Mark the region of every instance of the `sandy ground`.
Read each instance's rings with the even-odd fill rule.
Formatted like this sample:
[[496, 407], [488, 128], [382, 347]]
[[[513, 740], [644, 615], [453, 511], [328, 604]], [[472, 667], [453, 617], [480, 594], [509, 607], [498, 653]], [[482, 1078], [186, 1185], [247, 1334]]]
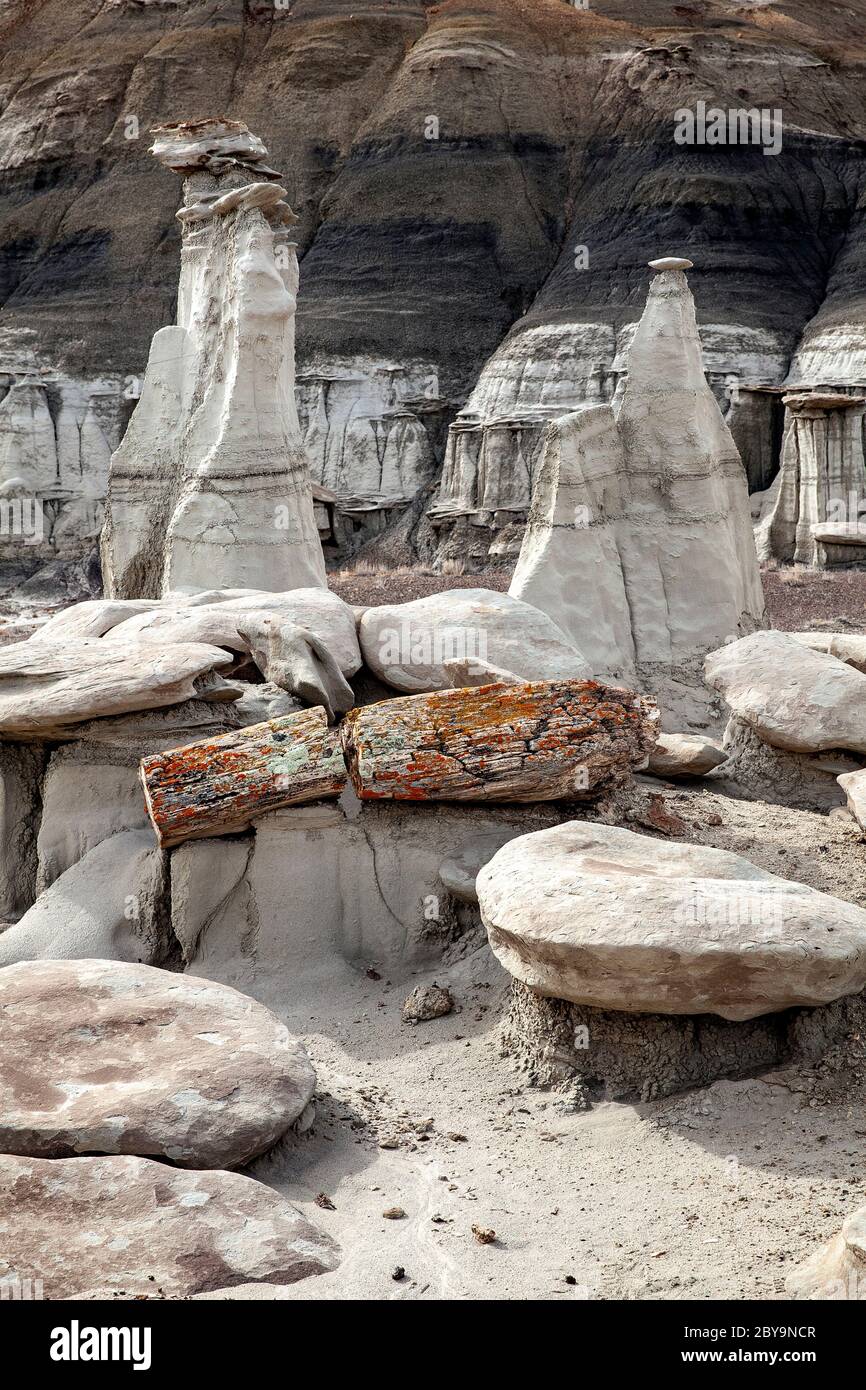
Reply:
[[[344, 1257], [336, 1272], [284, 1289], [254, 1285], [228, 1292], [229, 1298], [339, 1299], [784, 1299], [784, 1277], [866, 1199], [866, 1060], [857, 1037], [820, 1065], [728, 1082], [646, 1104], [596, 1103], [588, 1113], [569, 1113], [566, 1096], [527, 1087], [499, 1051], [498, 1022], [509, 983], [480, 935], [464, 959], [419, 978], [450, 985], [460, 1012], [415, 1026], [400, 1022], [400, 1007], [413, 981], [392, 983], [363, 976], [339, 993], [307, 992], [284, 1013], [310, 1050], [319, 1077], [317, 1118], [307, 1135], [290, 1137], [249, 1171], [282, 1192], [339, 1241]], [[663, 791], [668, 806], [686, 821], [685, 838], [747, 852], [766, 868], [865, 904], [864, 847], [852, 821], [731, 799], [703, 786]], [[491, 1244], [479, 1243], [472, 1226], [497, 1232]], [[634, 805], [660, 786], [645, 778]], [[406, 1213], [397, 1220], [382, 1215], [396, 1206]]]

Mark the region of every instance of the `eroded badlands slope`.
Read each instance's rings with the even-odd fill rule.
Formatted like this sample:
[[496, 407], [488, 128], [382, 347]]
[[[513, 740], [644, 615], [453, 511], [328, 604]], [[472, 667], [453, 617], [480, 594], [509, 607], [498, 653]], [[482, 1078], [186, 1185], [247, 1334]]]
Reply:
[[[643, 300], [647, 258], [665, 252], [690, 255], [707, 366], [713, 381], [858, 383], [866, 380], [865, 99], [866, 3], [755, 3], [709, 0], [680, 5], [599, 0], [587, 12], [561, 0], [367, 0], [285, 0], [283, 9], [264, 2], [9, 0], [0, 23], [0, 388], [18, 388], [0, 404], [0, 481], [19, 473], [55, 433], [57, 488], [101, 495], [107, 458], [128, 417], [152, 332], [172, 319], [178, 243], [176, 181], [146, 154], [151, 124], [220, 112], [244, 120], [265, 138], [300, 220], [299, 405], [316, 477], [343, 497], [408, 498], [442, 464], [445, 425], [468, 399], [482, 419], [611, 396], [627, 334]], [[675, 111], [699, 103], [780, 111], [784, 138], [775, 156], [751, 145], [688, 146], [673, 141]], [[48, 440], [21, 447], [33, 420]], [[384, 442], [394, 429], [398, 446], [384, 469]]]

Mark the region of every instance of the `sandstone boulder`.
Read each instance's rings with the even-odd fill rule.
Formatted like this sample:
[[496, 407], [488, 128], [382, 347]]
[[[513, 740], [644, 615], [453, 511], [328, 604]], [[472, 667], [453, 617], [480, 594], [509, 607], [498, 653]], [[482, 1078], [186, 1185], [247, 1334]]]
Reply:
[[815, 651], [822, 652], [834, 656], [861, 671], [866, 673], [866, 634], [858, 633], [807, 632], [788, 633], [795, 640]]
[[337, 1267], [337, 1246], [279, 1194], [243, 1174], [220, 1172], [182, 1172], [145, 1158], [122, 1156], [48, 1160], [10, 1155], [0, 1158], [0, 1278], [40, 1277], [46, 1300], [158, 1298], [180, 1299], [211, 1289], [252, 1282], [284, 1285]]
[[453, 689], [464, 689], [489, 684], [520, 684], [520, 678], [508, 671], [476, 658], [470, 658], [461, 660], [445, 661], [444, 668]]
[[655, 746], [650, 754], [648, 767], [650, 772], [661, 777], [674, 778], [702, 777], [726, 760], [726, 754], [720, 747], [708, 740], [694, 735], [674, 733], [661, 733]]
[[311, 630], [293, 622], [267, 615], [251, 615], [250, 619], [239, 624], [239, 635], [247, 645], [258, 668], [267, 680], [296, 695], [307, 704], [322, 706], [330, 723], [336, 715], [351, 709], [355, 702], [354, 692], [343, 675], [337, 662], [326, 645]]
[[839, 1233], [817, 1251], [787, 1278], [786, 1291], [789, 1297], [797, 1300], [866, 1301], [866, 1207], [861, 1207], [845, 1220]]
[[169, 706], [213, 690], [210, 682], [204, 688], [200, 682], [233, 662], [230, 654], [218, 647], [197, 643], [161, 645], [134, 642], [122, 643], [90, 638], [58, 639], [56, 643], [40, 635], [0, 650], [0, 736], [16, 739], [67, 738], [76, 725], [92, 718]]
[[761, 739], [774, 747], [799, 754], [840, 748], [866, 753], [866, 675], [832, 655], [812, 650], [784, 632], [762, 631], [731, 643], [707, 655], [705, 669], [707, 682], [721, 694], [737, 718], [754, 729]]
[[493, 951], [511, 974], [541, 994], [603, 1009], [666, 1014], [717, 1014], [730, 1020], [744, 1020], [797, 1005], [819, 1005], [862, 989], [866, 980], [866, 912], [854, 905], [770, 874], [735, 854], [703, 846], [664, 842], [608, 825], [571, 822], [512, 840], [478, 873], [477, 886], [481, 911]]
[[268, 1009], [227, 986], [138, 965], [100, 960], [42, 960], [0, 970], [0, 1050], [5, 1061], [0, 1079], [0, 1152], [50, 1158], [93, 1153], [160, 1157], [187, 1168], [229, 1168], [242, 1166], [271, 1147], [305, 1108], [315, 1090], [315, 1074], [304, 1049]]
[[848, 808], [862, 830], [866, 831], [866, 768], [841, 774], [836, 779], [846, 796]]
[[51, 616], [39, 627], [39, 633], [54, 640], [61, 635], [70, 638], [100, 638], [130, 619], [153, 612], [174, 613], [179, 609], [228, 603], [263, 595], [265, 591], [246, 589], [210, 589], [191, 594], [172, 594], [164, 599], [92, 599], [75, 603]]
[[551, 618], [531, 605], [508, 595], [484, 589], [460, 589], [432, 595], [408, 603], [367, 608], [361, 619], [359, 629], [361, 649], [367, 666], [381, 679], [397, 690], [413, 693], [452, 688], [453, 682], [448, 667], [458, 661], [472, 667], [477, 659], [484, 674], [491, 665], [525, 680], [590, 679], [593, 674], [582, 654]]
[[116, 626], [139, 614], [160, 608], [163, 601], [155, 599], [126, 600], [92, 599], [71, 605], [50, 617], [39, 629], [40, 639], [56, 641], [62, 636], [64, 641], [75, 638], [100, 638]]
[[204, 643], [214, 646], [225, 646], [234, 651], [247, 651], [249, 646], [239, 634], [239, 626], [269, 619], [281, 619], [309, 630], [326, 646], [345, 676], [353, 675], [362, 665], [353, 610], [339, 596], [326, 589], [300, 588], [275, 594], [254, 592], [222, 598], [218, 592], [210, 596], [211, 602], [193, 602], [209, 596], [174, 596], [144, 610], [141, 605], [128, 604], [129, 616], [112, 626], [108, 634], [110, 641], [152, 641], [156, 643]]

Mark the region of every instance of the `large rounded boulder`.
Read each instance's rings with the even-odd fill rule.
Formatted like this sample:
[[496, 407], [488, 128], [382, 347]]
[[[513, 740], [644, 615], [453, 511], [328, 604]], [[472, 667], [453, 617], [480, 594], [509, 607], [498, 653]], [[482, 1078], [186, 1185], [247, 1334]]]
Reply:
[[516, 979], [543, 995], [608, 1010], [663, 1014], [715, 1014], [730, 1020], [745, 1020], [798, 1005], [820, 1006], [866, 986], [866, 911], [809, 887], [777, 877], [733, 853], [698, 845], [664, 842], [608, 825], [571, 822], [509, 841], [479, 872], [476, 883], [481, 911], [493, 952]]
[[39, 1295], [49, 1300], [183, 1299], [199, 1293], [247, 1283], [286, 1285], [336, 1268], [340, 1252], [334, 1242], [277, 1192], [242, 1174], [210, 1171], [181, 1172], [151, 1160], [125, 1156], [48, 1160], [0, 1155], [0, 1283], [33, 1271], [40, 1282]]
[[476, 662], [481, 672], [492, 666], [522, 680], [592, 679], [593, 672], [582, 654], [548, 614], [508, 594], [481, 589], [455, 589], [409, 602], [368, 608], [362, 616], [359, 631], [361, 649], [368, 668], [385, 683], [401, 692], [416, 693], [450, 688], [454, 683], [449, 667], [453, 662], [465, 665], [471, 673]]
[[304, 1049], [269, 1010], [228, 986], [137, 964], [100, 960], [37, 960], [0, 969], [0, 1152], [49, 1158], [88, 1154], [126, 1154], [160, 1157], [187, 1168], [231, 1168], [241, 1166], [271, 1147], [301, 1113], [314, 1094], [315, 1073]]

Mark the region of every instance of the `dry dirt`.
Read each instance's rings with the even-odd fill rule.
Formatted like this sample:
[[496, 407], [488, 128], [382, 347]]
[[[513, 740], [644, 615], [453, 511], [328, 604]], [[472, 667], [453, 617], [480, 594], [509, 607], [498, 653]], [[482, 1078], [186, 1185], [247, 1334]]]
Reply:
[[[770, 625], [781, 630], [804, 630], [812, 627], [853, 631], [866, 631], [866, 572], [851, 571], [835, 574], [790, 568], [779, 570], [765, 569], [762, 575]], [[336, 571], [328, 575], [329, 587], [351, 605], [368, 606], [405, 602], [448, 590], [472, 587], [507, 592], [511, 577], [509, 569], [497, 568], [474, 574], [442, 575], [417, 568], [370, 572], [363, 569]], [[0, 646], [25, 639], [48, 618], [68, 605], [66, 601], [20, 600], [7, 593], [0, 595]]]
[[[283, 1192], [342, 1243], [343, 1263], [334, 1273], [281, 1290], [250, 1286], [217, 1296], [238, 1298], [337, 1299], [781, 1299], [786, 1275], [866, 1200], [866, 1061], [859, 1037], [851, 1037], [818, 1065], [726, 1082], [647, 1104], [597, 1103], [586, 1113], [570, 1113], [566, 1095], [527, 1088], [499, 1049], [498, 1024], [509, 984], [482, 939], [460, 961], [417, 979], [450, 986], [460, 1012], [412, 1027], [400, 1021], [400, 1008], [409, 988], [359, 975], [350, 998], [308, 994], [287, 1010], [288, 1023], [306, 1040], [319, 1076], [317, 1119], [307, 1135], [291, 1138], [252, 1168], [255, 1176]], [[866, 905], [863, 844], [852, 821], [731, 799], [704, 786], [662, 790], [667, 804], [686, 822], [685, 838], [743, 852], [770, 870]], [[660, 784], [646, 778], [629, 798], [637, 813]], [[497, 1235], [485, 1245], [473, 1234], [473, 1226]], [[382, 1215], [395, 1206], [406, 1214], [395, 1220]], [[315, 1202], [323, 1192], [334, 1208]]]
[[[763, 569], [762, 576], [770, 626], [789, 631], [806, 630], [812, 627], [853, 631], [866, 631], [866, 572], [822, 573], [794, 567], [782, 569]], [[348, 570], [329, 574], [329, 586], [349, 603], [366, 606], [405, 602], [450, 589], [473, 587], [507, 591], [510, 581], [510, 570], [499, 568], [477, 574], [443, 575], [416, 569], [373, 573]]]

